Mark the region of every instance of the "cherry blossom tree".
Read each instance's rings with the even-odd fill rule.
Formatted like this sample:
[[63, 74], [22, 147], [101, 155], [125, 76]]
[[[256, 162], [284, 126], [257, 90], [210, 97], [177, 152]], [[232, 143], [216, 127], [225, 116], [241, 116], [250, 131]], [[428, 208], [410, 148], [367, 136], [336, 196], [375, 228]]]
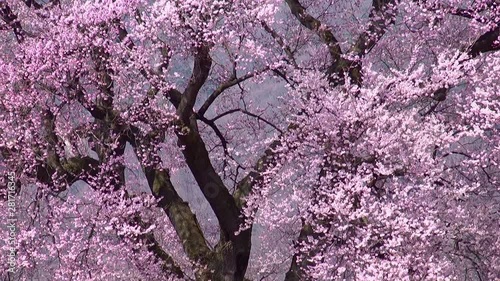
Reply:
[[59, 0], [0, 0], [0, 143], [2, 179], [2, 218], [15, 217], [15, 230], [9, 231], [5, 220], [2, 230], [1, 280], [496, 280], [500, 275], [500, 191], [500, 40], [500, 2], [493, 0], [393, 0], [353, 1], [329, 0], [217, 0], [183, 1], [103, 0], [99, 1]]

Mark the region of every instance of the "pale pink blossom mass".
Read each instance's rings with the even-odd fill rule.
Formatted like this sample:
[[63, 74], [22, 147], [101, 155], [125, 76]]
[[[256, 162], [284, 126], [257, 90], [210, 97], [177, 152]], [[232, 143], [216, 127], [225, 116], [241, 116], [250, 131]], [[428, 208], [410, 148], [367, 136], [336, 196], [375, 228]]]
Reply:
[[500, 2], [496, 0], [206, 0], [192, 1], [156, 0], [0, 0], [0, 172], [1, 221], [0, 264], [1, 280], [120, 280], [281, 281], [318, 280], [400, 281], [405, 280], [500, 280]]

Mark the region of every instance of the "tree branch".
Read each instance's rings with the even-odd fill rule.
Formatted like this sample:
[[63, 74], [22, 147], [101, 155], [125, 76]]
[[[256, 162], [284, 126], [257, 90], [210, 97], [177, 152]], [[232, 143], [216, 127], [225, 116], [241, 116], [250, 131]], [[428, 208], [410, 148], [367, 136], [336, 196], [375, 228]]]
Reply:
[[267, 120], [259, 115], [255, 114], [243, 109], [238, 108], [236, 109], [229, 110], [223, 113], [218, 115], [209, 121], [213, 122], [225, 116], [236, 112], [240, 112], [244, 114], [248, 115], [257, 119], [267, 124], [276, 130], [281, 134], [284, 132], [271, 122]]
[[494, 51], [500, 50], [499, 35], [500, 37], [500, 21], [496, 26], [496, 27], [485, 33], [480, 36], [468, 49], [468, 55], [473, 58], [474, 58], [480, 55], [478, 54]]
[[20, 21], [19, 21], [17, 16], [11, 9], [6, 1], [1, 1], [0, 4], [0, 17], [7, 25], [11, 27], [16, 37], [17, 42], [20, 43], [24, 42], [25, 36], [26, 34], [21, 25]]
[[231, 87], [251, 78], [264, 72], [270, 68], [266, 67], [265, 69], [249, 73], [243, 76], [238, 78], [234, 77], [231, 78], [227, 81], [222, 84], [209, 96], [205, 102], [198, 111], [198, 116], [203, 116], [211, 105], [217, 98], [219, 96], [226, 90]]
[[367, 30], [360, 34], [358, 38], [349, 51], [359, 56], [360, 58], [367, 54], [375, 45], [385, 33], [389, 25], [394, 23], [395, 17], [396, 15], [394, 6], [396, 2], [395, 0], [373, 0], [372, 4], [372, 8], [369, 15], [370, 21]]
[[211, 276], [208, 266], [210, 263], [211, 251], [206, 242], [205, 238], [196, 218], [189, 206], [178, 194], [170, 181], [170, 177], [167, 171], [155, 169], [151, 167], [146, 167], [145, 172], [150, 188], [154, 196], [159, 199], [158, 207], [162, 208], [169, 218], [176, 232], [182, 243], [184, 250], [189, 258], [193, 261], [200, 264], [201, 268], [206, 267], [206, 269], [200, 269], [197, 274], [202, 281]]
[[226, 239], [232, 243], [232, 254], [236, 264], [234, 276], [234, 280], [243, 280], [247, 265], [250, 253], [251, 241], [251, 229], [243, 231], [238, 236], [236, 233], [243, 221], [240, 217], [240, 211], [237, 207], [235, 201], [227, 189], [211, 163], [209, 155], [205, 144], [197, 131], [195, 118], [193, 118], [189, 128], [183, 132], [177, 133], [180, 144], [184, 146], [182, 152], [189, 168], [202, 192], [209, 203], [216, 216], [221, 227], [221, 233]]
[[288, 45], [286, 45], [282, 37], [275, 31], [268, 26], [266, 22], [262, 21], [261, 22], [262, 26], [263, 26], [265, 31], [269, 33], [276, 41], [285, 52], [288, 58], [294, 66], [294, 67], [298, 68], [298, 65], [295, 60], [294, 53]]
[[56, 151], [58, 147], [60, 147], [59, 141], [55, 132], [55, 116], [48, 108], [44, 112], [44, 130], [46, 135], [47, 147], [47, 155], [46, 162], [36, 166], [36, 176], [39, 181], [46, 184], [53, 185], [53, 176], [56, 172], [67, 184], [67, 186], [58, 186], [56, 191], [59, 192], [66, 190], [66, 188], [78, 180], [83, 179], [87, 176], [95, 176], [97, 173], [97, 168], [99, 164], [99, 161], [87, 156], [83, 157], [74, 157], [67, 159], [60, 159]]
[[237, 185], [236, 189], [233, 196], [236, 202], [237, 206], [241, 209], [245, 204], [244, 198], [252, 192], [252, 188], [258, 183], [262, 183], [263, 179], [262, 173], [271, 167], [275, 165], [275, 149], [281, 145], [280, 139], [273, 141], [265, 151], [263, 157], [262, 155], [254, 166], [253, 171], [249, 172]]
[[192, 74], [188, 84], [183, 94], [177, 109], [177, 114], [182, 122], [185, 124], [188, 124], [199, 91], [205, 82], [208, 77], [210, 69], [212, 64], [212, 60], [209, 54], [209, 47], [203, 46], [198, 48], [197, 53], [195, 56], [194, 66]]
[[[308, 13], [298, 0], [286, 0], [287, 3], [292, 13], [299, 21], [302, 25], [315, 33], [327, 47], [329, 51], [331, 60], [330, 65], [327, 70], [328, 80], [335, 85], [344, 83], [344, 73], [347, 72], [352, 80], [359, 85], [361, 82], [359, 72], [356, 68], [356, 63], [342, 57], [343, 54], [338, 41], [333, 34], [329, 27], [323, 24], [317, 19]], [[335, 79], [334, 74], [339, 77]]]
[[285, 275], [285, 281], [297, 281], [308, 280], [305, 273], [304, 269], [311, 265], [311, 262], [308, 261], [306, 256], [300, 256], [304, 254], [297, 251], [303, 243], [307, 243], [308, 237], [313, 236], [314, 232], [312, 228], [309, 224], [303, 223], [302, 227], [296, 242], [295, 241], [296, 247], [296, 251], [293, 256], [289, 269]]

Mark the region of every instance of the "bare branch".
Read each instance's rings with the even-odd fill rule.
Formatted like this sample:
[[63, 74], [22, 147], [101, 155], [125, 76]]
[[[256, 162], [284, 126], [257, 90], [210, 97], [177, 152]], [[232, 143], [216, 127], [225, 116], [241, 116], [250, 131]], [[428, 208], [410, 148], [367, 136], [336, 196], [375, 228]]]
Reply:
[[500, 37], [500, 21], [496, 27], [485, 33], [480, 36], [468, 49], [468, 54], [473, 58], [477, 57], [479, 54], [488, 52], [500, 50], [499, 35]]
[[250, 73], [238, 78], [232, 78], [222, 84], [209, 96], [205, 102], [198, 111], [198, 116], [203, 116], [211, 105], [217, 98], [219, 96], [226, 90], [231, 87], [251, 78], [264, 72], [268, 70], [269, 69], [268, 67], [264, 68], [264, 69]]
[[209, 48], [204, 46], [197, 49], [197, 53], [195, 56], [194, 66], [192, 74], [188, 84], [183, 94], [179, 105], [177, 109], [177, 113], [180, 118], [185, 124], [189, 124], [189, 118], [192, 114], [193, 107], [195, 103], [199, 91], [205, 82], [208, 77], [210, 69], [212, 64], [212, 60], [209, 54]]
[[243, 109], [237, 108], [239, 109], [235, 109], [229, 110], [223, 113], [218, 115], [209, 121], [215, 121], [219, 119], [232, 113], [239, 112], [248, 115], [257, 119], [267, 124], [276, 130], [281, 134], [284, 132], [271, 122], [259, 115], [255, 114]]

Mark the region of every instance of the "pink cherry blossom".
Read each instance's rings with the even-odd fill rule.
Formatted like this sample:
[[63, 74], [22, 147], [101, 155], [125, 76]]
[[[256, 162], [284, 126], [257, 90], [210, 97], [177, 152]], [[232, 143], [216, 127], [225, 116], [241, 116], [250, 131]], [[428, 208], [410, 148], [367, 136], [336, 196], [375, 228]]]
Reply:
[[286, 280], [498, 280], [500, 273], [499, 207], [500, 203], [500, 5], [498, 1], [416, 0], [339, 1], [275, 0], [128, 1], [0, 0], [0, 154], [2, 221], [0, 266], [3, 280]]

